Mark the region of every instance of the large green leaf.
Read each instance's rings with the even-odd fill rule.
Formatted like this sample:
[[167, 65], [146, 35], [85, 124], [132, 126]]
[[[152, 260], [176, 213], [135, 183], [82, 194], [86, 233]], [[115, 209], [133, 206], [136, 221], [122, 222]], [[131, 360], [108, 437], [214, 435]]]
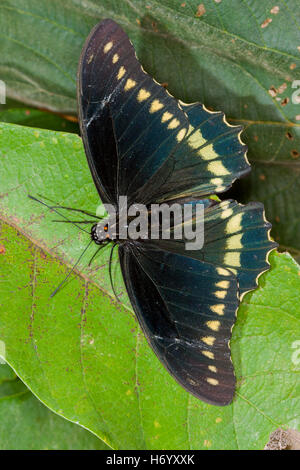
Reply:
[[43, 111], [28, 107], [23, 103], [10, 99], [6, 99], [6, 104], [0, 104], [0, 121], [17, 124], [25, 126], [55, 130], [67, 132], [79, 133], [79, 128], [77, 118], [74, 116], [64, 116], [56, 113]]
[[243, 200], [260, 200], [265, 203], [267, 214], [273, 225], [273, 233], [277, 241], [296, 255], [300, 254], [300, 207], [298, 203], [299, 185], [300, 127], [300, 103], [292, 99], [299, 73], [300, 57], [300, 12], [298, 0], [287, 0], [277, 4], [272, 0], [251, 0], [203, 1], [204, 8], [199, 8], [199, 0], [178, 1], [133, 0], [129, 1], [91, 0], [87, 2], [83, 0], [2, 0], [0, 7], [0, 43], [1, 47], [0, 78], [6, 82], [9, 96], [45, 108], [67, 112], [76, 112], [76, 71], [81, 48], [92, 26], [105, 17], [111, 17], [123, 26], [133, 41], [144, 67], [161, 82], [167, 82], [171, 93], [185, 101], [200, 101], [213, 108], [224, 110], [233, 123], [241, 122], [247, 127], [243, 137], [249, 147], [249, 157], [254, 169], [243, 185], [236, 188]]
[[[236, 396], [232, 405], [222, 408], [205, 404], [186, 393], [163, 368], [147, 344], [130, 309], [116, 303], [106, 291], [111, 292], [107, 270], [107, 253], [102, 254], [93, 270], [86, 269], [86, 262], [82, 262], [72, 280], [51, 300], [49, 295], [62, 279], [87, 242], [88, 235], [69, 225], [50, 223], [54, 215], [27, 198], [27, 192], [44, 194], [50, 198], [74, 207], [95, 210], [98, 201], [79, 136], [0, 123], [1, 155], [4, 176], [0, 188], [0, 212], [2, 220], [0, 257], [3, 275], [0, 285], [0, 339], [5, 342], [7, 361], [38, 398], [51, 409], [91, 430], [111, 446], [120, 449], [200, 449], [204, 448], [231, 449], [263, 448], [270, 433], [279, 427], [299, 428], [299, 407], [300, 403], [299, 372], [294, 348], [300, 334], [299, 267], [288, 254], [271, 256], [272, 270], [260, 277], [260, 289], [246, 296], [240, 309], [231, 344], [238, 383]], [[124, 304], [126, 299], [116, 263], [114, 282]]]
[[47, 129], [56, 130], [67, 132], [72, 132], [79, 133], [78, 124], [75, 122], [71, 122], [64, 118], [49, 112], [45, 112], [30, 108], [19, 107], [21, 108], [12, 108], [0, 110], [0, 121], [3, 122], [13, 123], [30, 127]]
[[51, 412], [38, 401], [16, 376], [10, 367], [2, 364], [0, 367], [0, 450], [31, 450], [35, 449], [42, 450], [69, 449], [81, 449], [86, 450], [91, 449], [110, 450], [105, 444], [94, 436], [74, 424], [66, 421]]

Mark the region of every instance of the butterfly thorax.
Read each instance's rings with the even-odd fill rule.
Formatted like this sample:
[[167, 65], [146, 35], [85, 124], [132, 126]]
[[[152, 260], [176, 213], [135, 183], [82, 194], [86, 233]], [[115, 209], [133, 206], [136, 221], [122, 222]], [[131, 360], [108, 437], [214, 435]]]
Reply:
[[[91, 238], [97, 245], [101, 245], [105, 243], [112, 242], [122, 244], [131, 240], [135, 242], [149, 239], [153, 226], [151, 229], [151, 211], [147, 210], [145, 211], [143, 222], [132, 216], [127, 216], [125, 220], [117, 213], [115, 218], [111, 218], [109, 222], [101, 220], [92, 226], [91, 231]], [[161, 226], [161, 221], [160, 219], [154, 228], [157, 228], [157, 238], [161, 238], [162, 233]], [[171, 227], [173, 223], [171, 220]]]
[[123, 223], [122, 226], [118, 217], [117, 217], [115, 222], [111, 223], [101, 221], [93, 225], [91, 229], [91, 238], [97, 245], [101, 245], [105, 243], [111, 242], [118, 243], [123, 243], [127, 241], [127, 237], [126, 235], [127, 231], [127, 227]]

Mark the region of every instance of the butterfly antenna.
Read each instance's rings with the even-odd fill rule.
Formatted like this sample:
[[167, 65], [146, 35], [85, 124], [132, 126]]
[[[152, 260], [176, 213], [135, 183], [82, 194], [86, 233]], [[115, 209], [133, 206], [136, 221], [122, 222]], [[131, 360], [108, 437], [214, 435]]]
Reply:
[[109, 273], [111, 286], [114, 294], [117, 301], [118, 302], [120, 303], [120, 301], [114, 287], [112, 275], [112, 261], [113, 253], [114, 249], [117, 244], [116, 242], [112, 247], [109, 260]]
[[64, 223], [79, 224], [95, 224], [95, 220], [52, 220], [52, 222], [60, 223]]
[[83, 251], [70, 271], [65, 278], [54, 291], [50, 296], [51, 299], [60, 289], [65, 283], [73, 272], [76, 267], [79, 263], [85, 253], [93, 241], [94, 240], [90, 240], [88, 244]]
[[82, 210], [83, 209], [72, 208], [68, 206], [65, 206], [57, 204], [56, 201], [54, 201], [47, 197], [40, 194], [38, 194], [38, 196], [54, 204], [50, 207], [54, 208], [58, 208], [65, 209], [71, 211], [82, 213], [86, 215], [88, 215], [96, 219], [101, 219], [105, 217], [99, 216], [98, 216], [88, 211]]
[[52, 210], [63, 218], [70, 223], [71, 223], [78, 228], [83, 231], [87, 233], [91, 233], [90, 232], [81, 227], [75, 223], [70, 221], [69, 219], [54, 208], [46, 203], [30, 195], [28, 195], [29, 198], [45, 206], [49, 209]]

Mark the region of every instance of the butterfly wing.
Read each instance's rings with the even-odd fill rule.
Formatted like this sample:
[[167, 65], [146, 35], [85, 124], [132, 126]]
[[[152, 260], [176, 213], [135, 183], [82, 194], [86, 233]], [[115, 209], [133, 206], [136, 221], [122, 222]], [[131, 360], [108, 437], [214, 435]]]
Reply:
[[[80, 61], [78, 94], [79, 114], [82, 135], [88, 160], [100, 195], [105, 201], [116, 202], [119, 195], [126, 195], [130, 202], [139, 202], [135, 197], [144, 184], [154, 175], [165, 159], [184, 136], [188, 128], [187, 118], [176, 100], [168, 94], [166, 90], [151, 78], [142, 68], [136, 57], [134, 49], [126, 34], [113, 20], [105, 20], [94, 28], [86, 42]], [[156, 179], [155, 186], [162, 184]]]
[[211, 112], [203, 105], [199, 103], [187, 104], [180, 102], [181, 107], [189, 119], [189, 131], [175, 150], [173, 155], [174, 169], [171, 175], [160, 188], [155, 200], [164, 200], [175, 197], [201, 197], [211, 194], [223, 192], [229, 189], [235, 180], [249, 173], [250, 165], [246, 157], [247, 147], [241, 140], [242, 126], [231, 126], [227, 121], [223, 112]]
[[[230, 357], [230, 345], [231, 331], [236, 318], [236, 312], [241, 298], [247, 291], [257, 288], [257, 280], [261, 273], [268, 269], [268, 253], [277, 245], [269, 239], [270, 224], [265, 220], [262, 204], [254, 203], [243, 206], [234, 201], [214, 202], [210, 200], [190, 202], [194, 207], [198, 202], [204, 205], [204, 215], [199, 216], [199, 228], [204, 227], [204, 246], [198, 250], [186, 250], [185, 245], [188, 239], [146, 240], [120, 248], [120, 258], [124, 279], [131, 302], [141, 326], [150, 344], [163, 364], [181, 385], [200, 399], [216, 405], [226, 405], [232, 401], [235, 385], [234, 373]], [[182, 227], [195, 221], [196, 215], [191, 211], [191, 217], [184, 220]]]
[[[176, 380], [187, 390], [198, 398], [214, 405], [226, 405], [232, 401], [235, 387], [235, 378], [230, 356], [229, 341], [238, 303], [236, 277], [225, 269], [222, 277], [215, 266], [157, 248], [149, 251], [141, 246], [120, 246], [119, 253], [124, 280], [131, 302], [143, 331], [152, 348], [162, 363]], [[230, 285], [229, 295], [222, 310], [222, 318], [218, 313], [219, 299], [215, 298], [216, 285], [224, 280]]]
[[236, 178], [246, 174], [250, 168], [245, 155], [246, 147], [240, 140], [241, 127], [231, 126], [226, 122], [223, 113], [211, 113], [199, 104], [189, 106], [179, 102], [151, 77], [143, 69], [138, 61], [133, 46], [124, 32], [113, 20], [104, 20], [93, 29], [84, 47], [81, 57], [78, 76], [78, 92], [79, 118], [82, 136], [89, 164], [102, 201], [116, 203], [119, 195], [128, 196], [128, 203], [148, 203], [180, 195], [192, 195], [201, 196], [226, 190]]
[[[279, 245], [270, 239], [271, 224], [266, 219], [263, 204], [256, 202], [252, 202], [245, 205], [240, 204], [233, 200], [217, 202], [211, 200], [189, 201], [193, 208], [199, 204], [204, 206], [203, 216], [197, 217], [192, 211], [193, 222], [197, 221], [198, 227], [202, 228], [204, 236], [204, 246], [200, 249], [186, 250], [185, 227], [190, 224], [190, 218], [185, 219], [182, 224], [183, 232], [183, 239], [175, 240], [149, 240], [148, 244], [153, 245], [157, 243], [165, 250], [202, 261], [230, 271], [236, 276], [238, 282], [239, 298], [257, 287], [257, 280], [262, 273], [269, 269], [268, 256], [271, 251]], [[168, 205], [172, 207], [172, 202]]]

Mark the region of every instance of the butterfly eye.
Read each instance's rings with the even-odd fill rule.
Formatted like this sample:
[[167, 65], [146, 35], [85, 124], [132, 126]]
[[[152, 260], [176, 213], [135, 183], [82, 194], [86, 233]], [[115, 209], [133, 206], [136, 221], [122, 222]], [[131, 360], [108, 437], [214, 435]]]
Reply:
[[108, 230], [108, 225], [107, 223], [104, 227], [104, 231], [107, 232]]

